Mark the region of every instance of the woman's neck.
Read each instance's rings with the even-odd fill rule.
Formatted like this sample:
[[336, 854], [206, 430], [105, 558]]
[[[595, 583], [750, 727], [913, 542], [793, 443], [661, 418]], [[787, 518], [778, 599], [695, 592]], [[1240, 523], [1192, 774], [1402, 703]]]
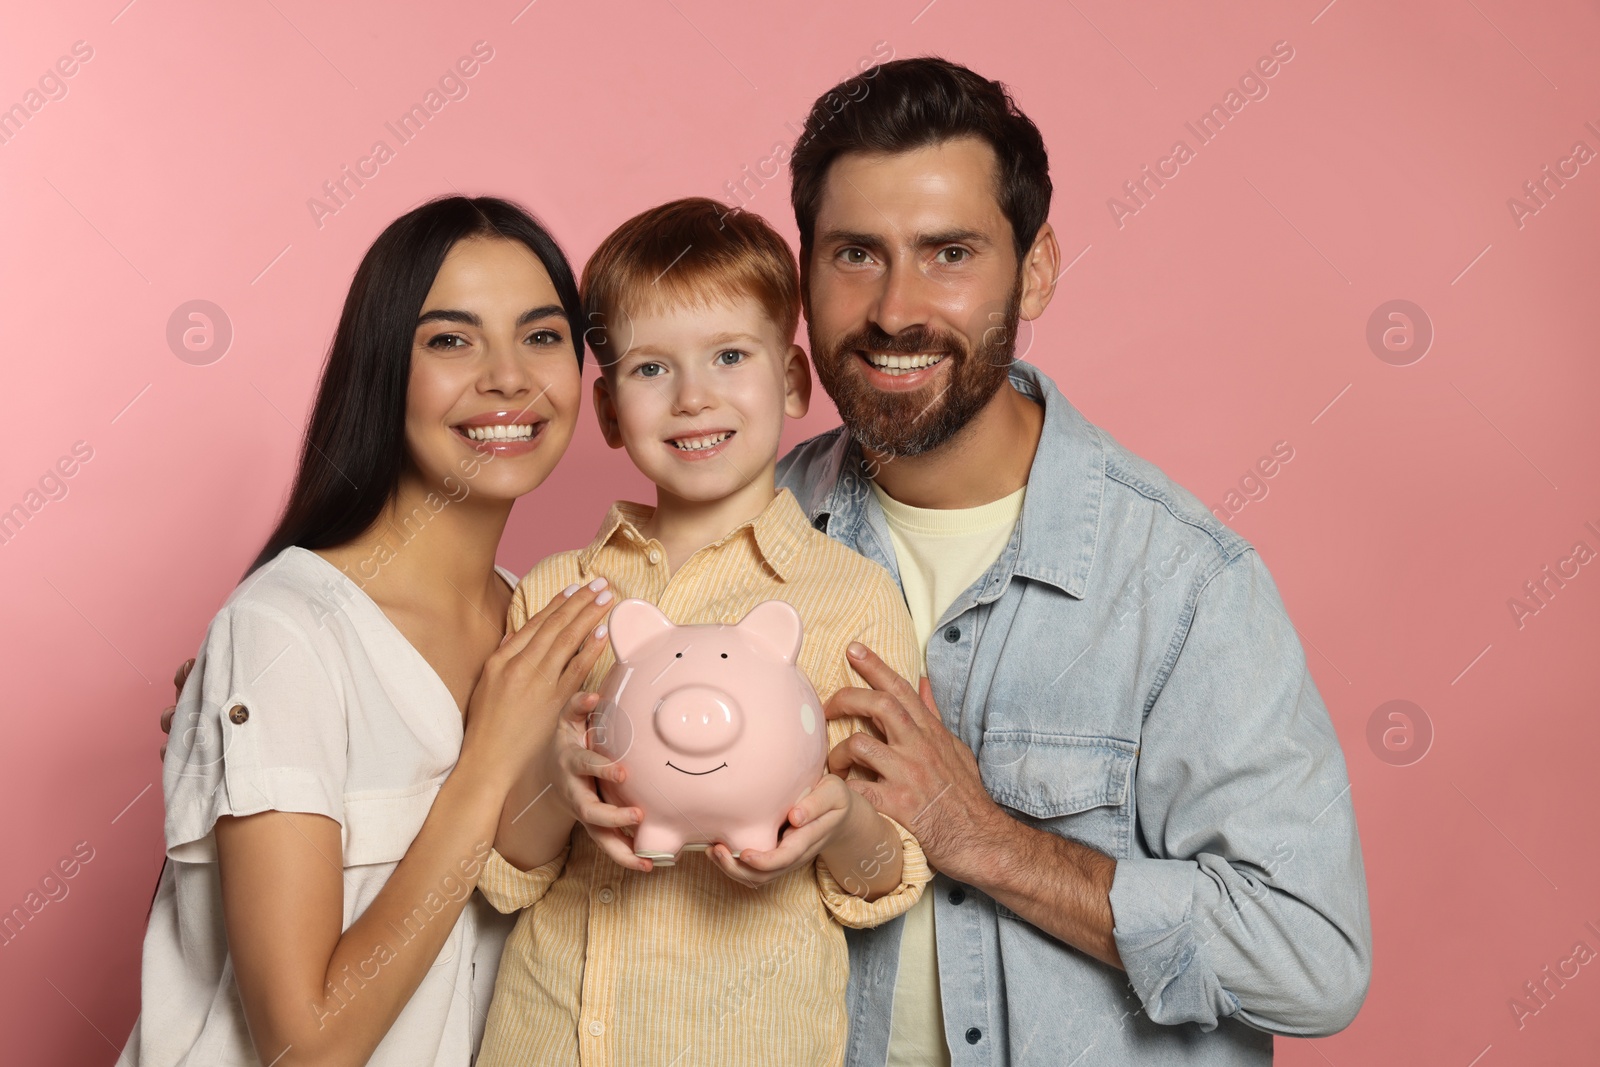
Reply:
[[446, 614], [480, 614], [499, 625], [504, 616], [504, 584], [494, 571], [495, 555], [511, 509], [511, 501], [484, 500], [471, 494], [454, 499], [406, 474], [398, 490], [368, 529], [347, 543], [318, 553], [337, 565], [385, 610], [436, 613], [442, 605]]
[[731, 531], [760, 515], [775, 497], [775, 463], [769, 463], [754, 479], [731, 494], [714, 500], [702, 501], [687, 500], [658, 487], [656, 509], [641, 531], [645, 536], [660, 541], [667, 552], [670, 570], [675, 573], [694, 553], [724, 537]]

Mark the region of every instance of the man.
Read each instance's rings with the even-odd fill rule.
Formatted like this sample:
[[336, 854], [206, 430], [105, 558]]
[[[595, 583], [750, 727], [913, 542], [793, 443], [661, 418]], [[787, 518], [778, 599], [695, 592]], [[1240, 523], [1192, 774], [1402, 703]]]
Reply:
[[1185, 491], [1085, 420], [1040, 370], [1013, 359], [1017, 323], [1044, 313], [1062, 262], [1047, 216], [1051, 190], [1043, 139], [999, 85], [939, 58], [916, 58], [877, 66], [818, 99], [790, 159], [812, 357], [845, 425], [796, 447], [778, 471], [815, 524], [897, 575], [925, 645], [928, 682], [921, 697], [869, 653], [856, 659], [875, 690], [842, 690], [828, 713], [872, 715], [887, 742], [860, 733], [832, 753], [833, 770], [858, 762], [881, 780], [851, 784], [919, 837], [938, 875], [911, 914], [852, 939], [850, 1064], [1231, 1064], [1271, 1062], [1273, 1034], [1325, 1036], [1353, 1020], [1370, 980], [1370, 934], [1363, 867], [1342, 753], [1272, 579], [1255, 551]]

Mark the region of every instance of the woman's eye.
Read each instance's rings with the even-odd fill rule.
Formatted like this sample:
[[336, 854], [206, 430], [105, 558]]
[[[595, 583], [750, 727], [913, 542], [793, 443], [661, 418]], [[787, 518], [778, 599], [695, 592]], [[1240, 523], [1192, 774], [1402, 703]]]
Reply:
[[562, 344], [563, 338], [559, 332], [549, 329], [539, 329], [530, 334], [528, 340], [534, 344], [542, 346], [557, 345]]
[[748, 357], [745, 352], [738, 350], [726, 350], [716, 355], [716, 362], [722, 366], [734, 366], [744, 361]]
[[427, 347], [434, 349], [448, 349], [466, 346], [468, 342], [458, 334], [441, 334], [430, 339], [427, 343]]

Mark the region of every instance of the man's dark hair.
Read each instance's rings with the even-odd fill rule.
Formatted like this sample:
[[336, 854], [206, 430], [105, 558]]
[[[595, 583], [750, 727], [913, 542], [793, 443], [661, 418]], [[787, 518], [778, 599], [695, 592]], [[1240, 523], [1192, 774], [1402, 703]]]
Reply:
[[893, 61], [869, 68], [818, 98], [791, 153], [792, 201], [800, 236], [802, 272], [808, 268], [818, 207], [829, 167], [840, 155], [852, 152], [899, 153], [970, 135], [990, 144], [997, 158], [997, 199], [1013, 230], [1013, 242], [1020, 262], [1047, 219], [1052, 191], [1046, 148], [1037, 127], [1016, 105], [1005, 86], [942, 58], [928, 56]]

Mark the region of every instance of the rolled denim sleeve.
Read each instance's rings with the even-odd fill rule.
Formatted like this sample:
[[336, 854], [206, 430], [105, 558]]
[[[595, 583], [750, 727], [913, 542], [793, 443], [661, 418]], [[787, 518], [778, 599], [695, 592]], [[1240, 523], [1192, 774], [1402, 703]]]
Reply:
[[1250, 549], [1216, 569], [1195, 594], [1191, 621], [1174, 640], [1168, 672], [1143, 726], [1135, 786], [1139, 837], [1150, 855], [1119, 860], [1111, 893], [1115, 939], [1131, 983], [1151, 1020], [1164, 1024], [1195, 1023], [1208, 1032], [1229, 1015], [1270, 1033], [1304, 1037], [1331, 1034], [1353, 1021], [1371, 978], [1371, 937], [1363, 866], [1343, 754], [1275, 585], [1258, 554]]

